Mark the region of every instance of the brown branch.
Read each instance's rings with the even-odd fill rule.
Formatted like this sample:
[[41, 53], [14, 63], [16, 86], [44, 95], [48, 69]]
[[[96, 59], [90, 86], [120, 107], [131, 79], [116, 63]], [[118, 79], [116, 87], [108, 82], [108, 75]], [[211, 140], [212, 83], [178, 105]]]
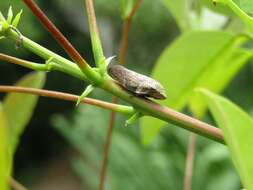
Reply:
[[[132, 96], [132, 100], [137, 107], [141, 106], [142, 110], [147, 114], [179, 126], [180, 127], [193, 132], [214, 140], [217, 142], [224, 144], [224, 139], [223, 132], [218, 128], [209, 124], [174, 110], [164, 106], [155, 103], [148, 100], [144, 100], [137, 97]], [[14, 92], [27, 93], [31, 94], [38, 95], [71, 101], [76, 101], [79, 96], [74, 95], [65, 93], [52, 91], [29, 88], [20, 87], [6, 86], [0, 85], [0, 92]], [[133, 108], [129, 108], [128, 106], [118, 106], [120, 105], [105, 102], [88, 98], [86, 98], [81, 102], [92, 104], [100, 107], [117, 111], [127, 114], [133, 114], [134, 112]], [[146, 108], [150, 110], [149, 112], [145, 112]]]
[[15, 190], [27, 190], [27, 188], [13, 178], [11, 176], [9, 179], [9, 183], [10, 187], [11, 187]]
[[[107, 131], [105, 141], [103, 153], [103, 158], [101, 167], [100, 171], [99, 186], [99, 190], [103, 190], [104, 189], [104, 185], [106, 177], [106, 173], [108, 162], [109, 155], [111, 143], [112, 137], [112, 132], [115, 124], [115, 120], [116, 114], [113, 110], [110, 115], [108, 128]], [[117, 97], [113, 97], [112, 102], [113, 103], [117, 103]]]
[[[10, 86], [4, 85], [0, 85], [0, 92], [9, 92], [24, 93], [36, 95], [58, 99], [76, 102], [78, 100], [79, 96], [61, 92], [46, 90], [32, 88], [22, 87]], [[113, 110], [117, 112], [123, 109], [126, 109], [125, 114], [131, 114], [133, 113], [133, 109], [131, 112], [131, 108], [127, 111], [128, 108], [129, 107], [116, 104], [105, 102], [103, 101], [90, 98], [85, 98], [80, 102], [83, 103], [84, 103], [92, 105], [106, 109]], [[124, 111], [120, 111], [123, 113], [124, 113]]]
[[119, 64], [124, 64], [126, 58], [128, 46], [129, 38], [129, 33], [131, 28], [132, 20], [140, 5], [142, 0], [137, 0], [132, 10], [129, 15], [126, 19], [124, 23], [122, 35], [120, 45], [119, 60]]
[[56, 40], [59, 44], [59, 45], [63, 47], [63, 48], [73, 61], [77, 63], [79, 67], [83, 70], [90, 67], [86, 61], [85, 60], [72, 45], [66, 38], [58, 29], [48, 18], [43, 12], [33, 1], [34, 0], [23, 0], [23, 1], [31, 10], [34, 14], [39, 20], [43, 25], [51, 34]]
[[183, 190], [191, 190], [192, 182], [193, 169], [194, 163], [194, 159], [196, 147], [196, 142], [197, 138], [196, 134], [192, 133], [190, 133], [188, 144], [187, 153], [186, 164], [185, 168], [185, 172], [184, 181]]
[[[112, 133], [114, 128], [115, 122], [116, 113], [113, 110], [110, 115], [109, 121], [109, 125], [107, 131], [104, 148], [102, 164], [100, 174], [99, 186], [99, 190], [103, 190], [106, 176], [106, 172], [107, 168], [109, 155], [112, 137]], [[129, 34], [131, 27], [132, 19], [138, 9], [140, 5], [142, 0], [137, 0], [131, 12], [127, 18], [126, 19], [124, 23], [121, 40], [120, 45], [119, 60], [119, 64], [123, 65], [125, 62], [128, 46], [129, 38]], [[118, 102], [118, 98], [117, 97], [113, 97], [111, 102], [116, 104]]]

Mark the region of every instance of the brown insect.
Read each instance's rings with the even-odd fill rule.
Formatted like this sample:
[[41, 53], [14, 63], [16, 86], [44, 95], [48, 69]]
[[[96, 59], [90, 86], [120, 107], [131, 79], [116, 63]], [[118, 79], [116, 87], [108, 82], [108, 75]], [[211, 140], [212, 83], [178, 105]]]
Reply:
[[126, 89], [130, 91], [139, 96], [150, 97], [156, 99], [166, 99], [167, 97], [164, 87], [157, 81], [151, 78], [133, 71], [126, 68], [120, 65], [109, 65], [107, 69], [109, 75], [115, 80], [122, 86]]

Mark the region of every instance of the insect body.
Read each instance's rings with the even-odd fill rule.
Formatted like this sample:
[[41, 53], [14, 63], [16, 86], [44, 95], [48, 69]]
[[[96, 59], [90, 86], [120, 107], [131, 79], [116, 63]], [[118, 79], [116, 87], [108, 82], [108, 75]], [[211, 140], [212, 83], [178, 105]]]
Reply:
[[166, 99], [167, 96], [165, 90], [161, 84], [157, 81], [151, 78], [141, 74], [137, 73], [126, 68], [120, 65], [109, 65], [107, 70], [109, 75], [121, 85], [128, 90], [136, 94], [136, 95], [140, 95], [146, 97], [151, 97], [157, 99]]

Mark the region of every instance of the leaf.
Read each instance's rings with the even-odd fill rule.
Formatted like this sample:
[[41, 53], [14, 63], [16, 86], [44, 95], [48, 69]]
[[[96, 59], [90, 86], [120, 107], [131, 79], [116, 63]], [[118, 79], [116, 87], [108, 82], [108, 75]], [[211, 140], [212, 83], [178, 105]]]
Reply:
[[[230, 45], [226, 49], [226, 50], [220, 53], [215, 60], [212, 61], [212, 62], [206, 70], [202, 72], [195, 84], [195, 86], [207, 88], [214, 92], [220, 92], [226, 87], [243, 65], [247, 63], [247, 60], [252, 57], [252, 53], [247, 50], [237, 48], [238, 46], [244, 40], [240, 37], [238, 37], [232, 40]], [[193, 113], [199, 118], [203, 117], [205, 113], [206, 109], [206, 103], [199, 99], [198, 94], [193, 94], [190, 100], [190, 108]]]
[[120, 0], [121, 15], [123, 19], [126, 19], [130, 14], [132, 10], [136, 0]]
[[7, 23], [10, 24], [11, 24], [11, 23], [13, 16], [12, 6], [10, 6], [8, 11], [7, 18]]
[[231, 102], [227, 99], [217, 95], [205, 89], [198, 90], [204, 98], [207, 103], [210, 110], [214, 118], [217, 123], [222, 129], [224, 133], [224, 137], [232, 156], [235, 165], [239, 173], [241, 179], [244, 185], [247, 190], [253, 190], [253, 158], [252, 160], [253, 150], [252, 146], [253, 142], [253, 119], [246, 113], [237, 106]]
[[1, 141], [0, 146], [0, 183], [0, 189], [2, 190], [6, 190], [8, 186], [7, 183], [7, 177], [9, 176], [8, 167], [8, 137], [7, 130], [8, 128], [7, 121], [2, 108], [2, 104], [0, 104], [0, 137]]
[[[163, 84], [168, 93], [168, 98], [160, 103], [162, 103], [177, 110], [183, 109], [186, 104], [191, 100], [190, 107], [195, 116], [202, 117], [205, 112], [206, 106], [203, 102], [201, 102], [195, 94], [191, 99], [193, 89], [200, 86], [208, 88], [216, 92], [222, 91], [239, 70], [253, 54], [249, 51], [240, 48], [240, 45], [247, 40], [244, 36], [235, 36], [226, 32], [216, 31], [199, 31], [185, 34], [180, 37], [171, 45], [166, 48], [157, 61], [156, 66], [153, 71], [152, 76]], [[150, 117], [141, 118], [141, 133], [144, 144], [149, 143], [157, 134], [165, 123], [163, 121]]]
[[[16, 93], [9, 93], [4, 100], [3, 107], [5, 113], [10, 126], [10, 132], [12, 148], [12, 152], [15, 152], [16, 147], [18, 143], [20, 135], [22, 134], [25, 128], [25, 127], [31, 118], [35, 107], [37, 102], [38, 97], [39, 96]], [[45, 82], [45, 74], [41, 72], [33, 72], [23, 77], [16, 85], [17, 86], [29, 87], [36, 88], [42, 88]]]
[[240, 0], [240, 7], [246, 12], [250, 14], [253, 14], [253, 1], [251, 0]]
[[187, 31], [191, 28], [190, 24], [189, 15], [189, 9], [188, 5], [187, 0], [176, 0], [178, 1], [170, 0], [161, 0], [168, 9], [177, 22], [178, 25], [182, 32], [183, 31]]
[[[220, 14], [232, 16], [230, 15], [233, 15], [233, 13], [228, 6], [227, 6], [223, 3], [219, 3], [218, 1], [215, 5], [213, 2], [213, 0], [201, 0], [199, 1], [201, 4], [202, 7], [203, 5], [209, 9]], [[239, 2], [239, 0], [233, 0], [237, 5]]]
[[23, 11], [21, 9], [20, 11], [15, 17], [12, 22], [12, 25], [15, 27], [17, 27], [21, 17]]
[[3, 15], [1, 11], [0, 12], [0, 20], [1, 22], [5, 22], [6, 21], [4, 16]]

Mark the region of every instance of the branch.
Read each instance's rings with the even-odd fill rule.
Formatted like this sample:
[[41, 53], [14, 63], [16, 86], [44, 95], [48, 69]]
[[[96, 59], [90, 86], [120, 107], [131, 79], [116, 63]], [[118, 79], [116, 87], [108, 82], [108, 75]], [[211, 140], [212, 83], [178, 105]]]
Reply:
[[[112, 111], [110, 115], [109, 121], [109, 125], [106, 133], [105, 142], [103, 152], [103, 157], [100, 171], [99, 182], [99, 190], [103, 190], [105, 185], [107, 167], [108, 163], [110, 149], [111, 145], [112, 137], [112, 133], [115, 123], [115, 119], [116, 115], [114, 111]], [[114, 96], [113, 100], [116, 100]], [[114, 103], [117, 101], [111, 101]]]
[[[106, 172], [108, 163], [109, 154], [111, 143], [112, 137], [112, 133], [114, 128], [115, 122], [116, 113], [113, 110], [110, 115], [109, 121], [109, 125], [107, 131], [105, 142], [104, 149], [102, 164], [100, 174], [99, 186], [99, 190], [103, 190], [106, 176]], [[127, 52], [129, 39], [129, 34], [131, 26], [133, 16], [134, 16], [141, 3], [141, 0], [137, 0], [134, 6], [129, 15], [126, 19], [124, 23], [120, 45], [119, 58], [119, 64], [120, 64], [124, 65]], [[116, 103], [118, 102], [118, 98], [114, 96], [112, 99], [112, 103]]]
[[[85, 75], [85, 79], [87, 77], [90, 82], [97, 85], [97, 86], [129, 103], [137, 110], [145, 115], [152, 116], [170, 123], [172, 123], [180, 127], [198, 134], [219, 142], [224, 143], [223, 134], [221, 130], [198, 120], [185, 115], [181, 113], [175, 111], [167, 107], [163, 106], [151, 101], [144, 98], [134, 96], [130, 93], [122, 88], [117, 84], [108, 76], [106, 74], [103, 79], [95, 70], [91, 69], [91, 71], [94, 75], [90, 73], [90, 69]], [[22, 42], [26, 48], [30, 49], [38, 55], [44, 57], [48, 59], [53, 55], [55, 59], [68, 68], [74, 70], [78, 72], [79, 68], [71, 62], [60, 56], [52, 52], [30, 40], [22, 36]], [[20, 40], [20, 36], [12, 30], [9, 30], [5, 37], [10, 37], [16, 40]], [[92, 75], [86, 75], [90, 74]]]
[[66, 38], [58, 29], [48, 18], [42, 11], [33, 1], [34, 0], [23, 0], [23, 1], [30, 9], [39, 20], [50, 33], [56, 40], [59, 44], [59, 45], [63, 47], [65, 51], [71, 58], [74, 62], [78, 64], [79, 67], [89, 79], [93, 81], [97, 81], [99, 76], [98, 76], [96, 72], [92, 70], [88, 63], [86, 61], [78, 52]]
[[185, 172], [184, 181], [183, 190], [191, 190], [192, 184], [192, 178], [193, 172], [194, 160], [196, 148], [196, 144], [197, 138], [196, 134], [192, 133], [191, 132], [189, 138], [188, 142], [187, 155], [185, 167]]
[[83, 74], [78, 68], [76, 69], [72, 69], [68, 67], [60, 65], [61, 64], [55, 63], [53, 59], [50, 62], [50, 58], [45, 64], [39, 63], [37, 63], [21, 59], [4, 54], [0, 53], [0, 60], [1, 60], [18, 65], [34, 70], [39, 71], [48, 71], [46, 72], [53, 71], [60, 71], [67, 74], [74, 76], [77, 78], [79, 78], [81, 80], [85, 80], [85, 78]]
[[124, 23], [122, 35], [121, 40], [120, 47], [119, 58], [119, 62], [120, 64], [124, 64], [126, 57], [128, 46], [129, 32], [130, 32], [132, 20], [140, 5], [142, 0], [137, 0], [132, 9], [129, 15], [126, 19]]
[[95, 12], [93, 2], [93, 0], [85, 0], [87, 12], [89, 24], [90, 33], [92, 44], [93, 52], [96, 65], [99, 67], [103, 64], [104, 57], [103, 52], [102, 46], [99, 35], [99, 31], [97, 25]]
[[9, 179], [9, 183], [10, 187], [11, 187], [15, 190], [27, 190], [27, 188], [13, 178], [11, 176]]
[[[58, 99], [76, 102], [79, 96], [61, 92], [46, 90], [32, 88], [22, 87], [10, 86], [4, 85], [0, 85], [0, 92], [9, 92], [24, 93], [36, 95]], [[134, 109], [132, 107], [121, 105], [105, 102], [103, 101], [90, 98], [86, 98], [82, 100], [81, 103], [84, 103], [92, 105], [117, 112], [127, 115], [131, 115], [134, 113]]]

